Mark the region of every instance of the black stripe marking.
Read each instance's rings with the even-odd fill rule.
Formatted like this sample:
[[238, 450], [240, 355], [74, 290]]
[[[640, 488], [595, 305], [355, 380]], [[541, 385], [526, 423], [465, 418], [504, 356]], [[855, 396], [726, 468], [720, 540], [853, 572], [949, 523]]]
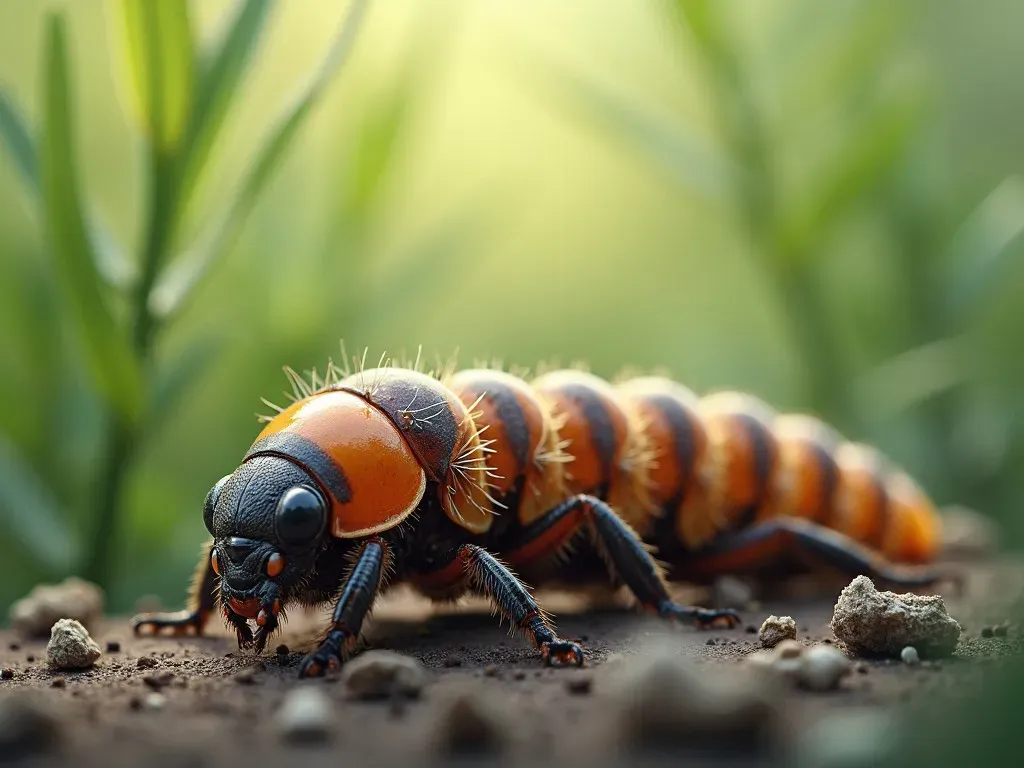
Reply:
[[681, 491], [680, 504], [685, 497], [686, 491], [694, 473], [697, 449], [694, 426], [691, 415], [686, 408], [673, 397], [669, 395], [660, 394], [652, 396], [649, 400], [665, 417], [669, 423], [673, 438], [674, 452], [682, 474], [682, 488], [676, 490]]
[[770, 477], [775, 461], [775, 448], [774, 439], [766, 425], [751, 414], [736, 414], [734, 418], [739, 421], [746, 433], [750, 442], [754, 466], [756, 486], [754, 499], [750, 505], [739, 513], [735, 528], [740, 529], [745, 528], [753, 523], [766, 494]]
[[530, 436], [529, 429], [525, 416], [514, 391], [504, 383], [491, 381], [486, 384], [486, 397], [491, 399], [495, 406], [498, 416], [501, 421], [507, 438], [511, 446], [520, 472], [524, 471], [530, 462], [529, 450], [530, 444]]
[[748, 414], [738, 414], [737, 416], [747, 433], [751, 444], [754, 462], [755, 475], [757, 486], [757, 496], [762, 496], [766, 490], [775, 461], [775, 448], [774, 439], [766, 425], [758, 419]]
[[308, 438], [289, 432], [279, 432], [258, 440], [249, 450], [242, 461], [261, 455], [277, 455], [294, 461], [311, 473], [322, 483], [338, 502], [345, 503], [351, 499], [351, 492], [342, 468], [338, 466], [318, 445]]
[[884, 479], [881, 475], [879, 470], [872, 471], [872, 484], [875, 489], [878, 500], [878, 521], [876, 529], [870, 538], [869, 545], [875, 548], [881, 548], [884, 536], [888, 526], [888, 520], [890, 513], [889, 496]]
[[606, 485], [611, 479], [616, 444], [613, 423], [598, 392], [583, 384], [571, 383], [560, 388], [564, 395], [576, 402], [582, 410], [584, 418], [588, 425], [592, 445], [602, 465], [602, 485]]
[[814, 519], [818, 522], [822, 522], [828, 519], [834, 504], [834, 499], [838, 485], [839, 474], [837, 465], [831, 453], [822, 445], [816, 442], [811, 442], [810, 444], [821, 473], [820, 484], [821, 502]]

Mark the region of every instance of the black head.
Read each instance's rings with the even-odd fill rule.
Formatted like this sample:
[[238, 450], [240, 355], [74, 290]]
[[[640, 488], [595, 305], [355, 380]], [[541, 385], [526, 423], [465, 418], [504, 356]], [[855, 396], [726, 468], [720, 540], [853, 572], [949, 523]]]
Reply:
[[204, 507], [204, 521], [214, 540], [212, 558], [214, 566], [221, 578], [221, 598], [228, 618], [242, 634], [248, 619], [255, 619], [259, 627], [257, 639], [266, 637], [276, 626], [279, 609], [309, 582], [314, 572], [317, 557], [329, 540], [328, 521], [331, 510], [326, 496], [312, 475], [294, 462], [278, 456], [260, 455], [245, 461], [236, 471], [217, 482], [207, 495]]

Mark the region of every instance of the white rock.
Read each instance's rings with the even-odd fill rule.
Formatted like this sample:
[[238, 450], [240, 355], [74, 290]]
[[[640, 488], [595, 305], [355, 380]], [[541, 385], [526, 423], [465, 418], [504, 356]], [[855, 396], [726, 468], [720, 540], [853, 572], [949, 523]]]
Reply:
[[839, 650], [829, 644], [820, 644], [810, 648], [802, 655], [800, 668], [797, 674], [797, 680], [801, 687], [820, 692], [832, 690], [838, 687], [841, 680], [851, 672], [851, 664], [848, 658]]
[[36, 585], [24, 598], [17, 601], [11, 606], [9, 614], [12, 628], [23, 636], [45, 637], [55, 623], [62, 618], [75, 619], [85, 627], [89, 627], [102, 616], [104, 607], [104, 594], [98, 586], [76, 577], [70, 577], [61, 583]]
[[166, 706], [167, 700], [165, 696], [157, 692], [149, 693], [144, 700], [144, 705], [146, 709], [154, 711], [160, 711]]
[[80, 669], [92, 666], [101, 655], [101, 650], [80, 622], [72, 619], [60, 619], [52, 627], [50, 640], [47, 646], [47, 662], [51, 667], [59, 669]]
[[415, 659], [395, 652], [380, 650], [370, 650], [358, 656], [343, 667], [342, 681], [351, 694], [361, 699], [386, 698], [397, 695], [415, 699], [424, 688], [426, 676], [422, 665]]
[[773, 648], [785, 639], [797, 640], [797, 628], [795, 620], [788, 616], [779, 617], [772, 615], [763, 622], [759, 634], [761, 643], [764, 648]]
[[831, 625], [833, 633], [853, 654], [898, 657], [905, 646], [913, 645], [921, 657], [939, 657], [951, 655], [956, 648], [962, 630], [959, 624], [949, 615], [941, 596], [935, 595], [924, 596], [907, 593], [879, 592], [869, 578], [858, 575], [841, 593], [835, 607]]
[[279, 732], [284, 740], [296, 742], [308, 742], [327, 741], [331, 738], [334, 715], [334, 705], [331, 699], [318, 688], [312, 687], [301, 687], [289, 692], [277, 714], [277, 724]]
[[917, 650], [912, 646], [907, 646], [902, 649], [900, 656], [903, 662], [908, 665], [917, 665], [920, 660]]
[[788, 687], [779, 683], [776, 674], [759, 675], [756, 684], [752, 685], [750, 677], [733, 668], [718, 665], [712, 670], [682, 659], [670, 649], [652, 649], [652, 652], [633, 658], [608, 675], [608, 686], [603, 688], [611, 698], [609, 704], [617, 716], [620, 742], [628, 749], [692, 749], [713, 748], [725, 741], [740, 749], [757, 753], [774, 747], [783, 729], [786, 708], [780, 702]]
[[814, 691], [826, 691], [835, 689], [843, 678], [851, 672], [851, 664], [843, 653], [831, 645], [823, 644], [807, 648], [794, 641], [786, 640], [771, 650], [761, 650], [745, 657], [745, 663], [765, 674], [769, 674], [785, 681], [791, 685]]

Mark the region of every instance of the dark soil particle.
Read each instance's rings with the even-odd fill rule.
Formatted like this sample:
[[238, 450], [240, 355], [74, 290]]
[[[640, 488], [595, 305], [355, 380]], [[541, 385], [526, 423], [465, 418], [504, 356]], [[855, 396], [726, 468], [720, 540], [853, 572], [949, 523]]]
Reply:
[[575, 677], [568, 679], [565, 683], [565, 687], [570, 693], [578, 695], [585, 695], [590, 693], [593, 687], [593, 681], [591, 677], [587, 676], [583, 677]]
[[12, 679], [15, 675], [14, 669], [8, 668], [4, 668], [0, 673], [0, 679], [8, 680]]
[[106, 651], [109, 653], [119, 653], [121, 649], [121, 644], [117, 641], [108, 641], [106, 644]]

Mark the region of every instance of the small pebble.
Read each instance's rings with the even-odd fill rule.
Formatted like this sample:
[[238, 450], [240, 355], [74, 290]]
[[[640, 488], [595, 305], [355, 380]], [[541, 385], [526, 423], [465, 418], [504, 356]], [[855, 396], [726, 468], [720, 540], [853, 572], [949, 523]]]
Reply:
[[565, 686], [569, 693], [576, 695], [585, 695], [591, 692], [593, 685], [593, 681], [591, 677], [587, 676], [579, 676], [570, 678], [565, 681]]
[[460, 693], [442, 709], [439, 721], [434, 729], [437, 750], [443, 754], [452, 755], [475, 755], [500, 753], [506, 745], [508, 737], [504, 720], [496, 710], [491, 701], [480, 696], [478, 691], [467, 690]]
[[302, 687], [289, 692], [276, 715], [277, 725], [280, 735], [285, 741], [309, 743], [327, 741], [331, 736], [334, 704], [319, 688]]
[[279, 656], [285, 656], [289, 655], [290, 651], [289, 646], [282, 644], [276, 647], [276, 654]]
[[137, 661], [137, 667], [141, 669], [147, 669], [156, 667], [158, 663], [153, 657], [146, 656], [140, 657]]
[[346, 664], [342, 671], [342, 679], [350, 694], [361, 699], [388, 698], [396, 695], [411, 698], [418, 697], [425, 683], [425, 675], [422, 665], [414, 658], [391, 651], [379, 650], [371, 650], [363, 653]]
[[868, 674], [870, 668], [865, 664], [859, 663], [855, 665], [854, 670], [859, 674]]
[[144, 701], [144, 705], [146, 709], [154, 711], [162, 710], [166, 705], [167, 701], [166, 697], [162, 694], [154, 692], [147, 695]]
[[484, 667], [483, 674], [487, 677], [497, 677], [499, 673], [499, 666], [491, 664]]
[[746, 625], [745, 632], [748, 634], [758, 634], [758, 628], [754, 625]]
[[706, 641], [705, 645], [711, 646], [715, 646], [717, 641], [713, 638], [708, 638]]
[[797, 634], [796, 622], [792, 617], [771, 615], [764, 622], [759, 631], [761, 643], [764, 648], [773, 648], [785, 639], [796, 640]]
[[448, 655], [444, 660], [443, 665], [447, 668], [451, 668], [458, 667], [462, 665], [462, 660], [458, 656], [452, 655]]
[[913, 646], [907, 646], [902, 649], [900, 656], [903, 662], [908, 665], [915, 665], [919, 664], [920, 660], [918, 652]]
[[13, 642], [9, 644], [9, 650], [14, 651], [16, 651], [20, 650], [20, 644], [16, 643], [17, 642]]
[[36, 657], [32, 654], [28, 654], [26, 658], [26, 659], [29, 663], [33, 663], [36, 661]]
[[65, 688], [67, 684], [66, 678], [60, 677], [54, 677], [51, 682], [51, 687], [58, 688]]
[[798, 682], [804, 687], [814, 691], [826, 691], [833, 690], [838, 687], [841, 680], [849, 674], [851, 666], [849, 659], [840, 651], [832, 646], [822, 644], [810, 648], [803, 654], [801, 667], [797, 674]]
[[119, 641], [108, 641], [106, 644], [106, 651], [109, 653], [116, 653], [120, 652], [121, 648]]
[[8, 680], [13, 678], [15, 674], [13, 669], [9, 668], [4, 668], [0, 673], [0, 679]]
[[174, 675], [168, 672], [149, 674], [143, 677], [143, 681], [146, 686], [155, 690], [159, 690], [171, 684], [174, 679]]
[[79, 622], [74, 619], [59, 619], [50, 630], [50, 641], [46, 646], [46, 662], [56, 669], [84, 669], [92, 666], [101, 655], [100, 648], [89, 634], [88, 630]]
[[526, 679], [526, 672], [522, 670], [516, 670], [513, 674], [513, 678], [520, 681]]

